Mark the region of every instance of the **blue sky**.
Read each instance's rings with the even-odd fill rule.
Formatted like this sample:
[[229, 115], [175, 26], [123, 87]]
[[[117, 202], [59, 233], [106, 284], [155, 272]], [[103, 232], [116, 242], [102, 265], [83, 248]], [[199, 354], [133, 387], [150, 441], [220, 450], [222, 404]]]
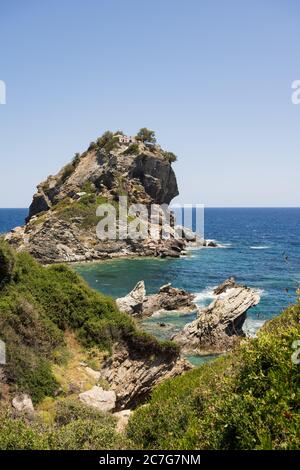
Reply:
[[0, 79], [5, 81], [7, 88], [7, 105], [0, 105], [0, 146], [1, 166], [0, 207], [25, 207], [29, 205], [36, 185], [50, 174], [54, 174], [78, 152], [85, 150], [89, 143], [108, 129], [121, 129], [132, 135], [143, 125], [156, 130], [159, 142], [180, 157], [174, 166], [180, 189], [179, 201], [186, 203], [203, 203], [207, 206], [300, 206], [300, 168], [299, 149], [300, 106], [291, 103], [291, 82], [300, 78], [299, 52], [300, 36], [300, 3], [296, 0], [281, 1], [189, 0], [79, 0], [0, 0]]

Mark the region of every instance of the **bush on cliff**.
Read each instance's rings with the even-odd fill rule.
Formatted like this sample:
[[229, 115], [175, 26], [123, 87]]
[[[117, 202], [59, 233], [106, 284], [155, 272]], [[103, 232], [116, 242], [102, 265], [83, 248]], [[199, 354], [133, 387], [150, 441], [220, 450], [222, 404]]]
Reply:
[[155, 144], [156, 142], [155, 132], [146, 128], [141, 128], [137, 134], [136, 136], [136, 140], [143, 142], [147, 142]]
[[289, 308], [280, 316], [266, 324], [256, 339], [245, 340], [236, 351], [179, 377], [165, 382], [156, 388], [149, 403], [137, 410], [129, 422], [128, 437], [144, 448], [167, 449], [300, 449], [300, 366], [291, 360], [293, 340], [300, 338], [300, 302]]
[[127, 149], [122, 153], [125, 155], [131, 155], [138, 154], [139, 152], [139, 145], [136, 143], [132, 143], [134, 144], [129, 145]]
[[97, 146], [101, 149], [103, 149], [108, 153], [114, 149], [119, 143], [119, 138], [115, 134], [110, 131], [106, 131], [97, 141]]
[[6, 283], [10, 281], [13, 275], [14, 270], [15, 266], [15, 256], [11, 248], [2, 240], [0, 240], [0, 288]]
[[176, 162], [177, 160], [177, 156], [172, 152], [167, 151], [163, 151], [162, 153], [164, 158], [170, 163]]

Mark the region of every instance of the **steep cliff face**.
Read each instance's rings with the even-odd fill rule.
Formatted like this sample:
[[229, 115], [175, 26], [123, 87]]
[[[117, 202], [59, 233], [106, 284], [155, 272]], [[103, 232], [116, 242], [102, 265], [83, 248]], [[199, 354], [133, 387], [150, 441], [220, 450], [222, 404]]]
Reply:
[[130, 239], [101, 241], [96, 237], [96, 227], [99, 219], [96, 215], [96, 210], [100, 203], [110, 202], [117, 208], [120, 196], [128, 196], [128, 204], [141, 203], [148, 207], [152, 204], [168, 204], [178, 193], [176, 177], [166, 153], [158, 146], [148, 146], [140, 141], [131, 146], [121, 143], [113, 135], [107, 145], [101, 145], [101, 139], [91, 144], [88, 150], [81, 155], [77, 154], [71, 163], [62, 168], [57, 175], [48, 177], [46, 181], [39, 184], [30, 207], [26, 226], [16, 229], [7, 235], [6, 239], [18, 250], [26, 250], [43, 263], [83, 261], [118, 256], [134, 255], [179, 256], [184, 246], [184, 241], [176, 240], [173, 233], [169, 240], [155, 240], [149, 238], [134, 241]]
[[169, 204], [173, 198], [179, 194], [175, 174], [170, 164], [159, 151], [149, 151], [145, 145], [139, 143], [139, 148], [136, 154], [123, 155], [127, 148], [125, 145], [120, 145], [113, 152], [107, 152], [102, 149], [92, 149], [65, 167], [55, 176], [51, 176], [44, 182], [38, 185], [38, 191], [34, 196], [29, 211], [28, 221], [34, 216], [51, 208], [67, 197], [73, 198], [84, 189], [87, 183], [93, 184], [98, 194], [111, 192], [111, 196], [118, 196], [117, 191], [127, 192], [133, 202], [141, 200], [151, 203], [164, 204]]

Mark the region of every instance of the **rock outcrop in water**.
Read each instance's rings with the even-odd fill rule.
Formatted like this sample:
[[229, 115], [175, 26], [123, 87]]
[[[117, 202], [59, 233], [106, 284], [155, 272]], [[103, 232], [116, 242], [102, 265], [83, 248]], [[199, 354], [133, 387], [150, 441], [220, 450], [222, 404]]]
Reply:
[[196, 309], [196, 305], [193, 303], [194, 295], [182, 289], [172, 287], [170, 283], [162, 286], [156, 294], [146, 295], [146, 291], [144, 281], [139, 281], [130, 293], [124, 297], [116, 299], [117, 305], [122, 312], [138, 316], [149, 316], [160, 311], [173, 311], [171, 310], [191, 311]]
[[116, 299], [117, 306], [121, 312], [126, 313], [133, 315], [142, 315], [143, 311], [143, 305], [146, 295], [146, 291], [144, 281], [139, 281], [136, 285], [131, 292], [124, 297]]
[[182, 331], [173, 337], [172, 339], [179, 344], [184, 352], [194, 354], [223, 353], [232, 348], [238, 338], [245, 336], [242, 327], [246, 318], [247, 311], [252, 307], [259, 303], [260, 297], [257, 291], [248, 287], [235, 284], [234, 278], [229, 278], [214, 291], [218, 296], [208, 307], [199, 309], [197, 319], [185, 326]]

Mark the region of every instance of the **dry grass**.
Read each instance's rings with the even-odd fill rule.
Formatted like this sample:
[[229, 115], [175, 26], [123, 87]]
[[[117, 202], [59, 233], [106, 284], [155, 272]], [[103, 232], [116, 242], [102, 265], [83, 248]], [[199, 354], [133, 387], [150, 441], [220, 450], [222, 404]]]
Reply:
[[69, 393], [72, 387], [80, 389], [80, 391], [86, 391], [96, 384], [96, 380], [91, 377], [85, 370], [84, 364], [94, 369], [99, 369], [106, 354], [96, 348], [90, 350], [86, 350], [80, 345], [72, 332], [66, 332], [65, 336], [69, 358], [65, 364], [61, 365], [53, 365], [53, 373], [56, 379], [65, 393]]

